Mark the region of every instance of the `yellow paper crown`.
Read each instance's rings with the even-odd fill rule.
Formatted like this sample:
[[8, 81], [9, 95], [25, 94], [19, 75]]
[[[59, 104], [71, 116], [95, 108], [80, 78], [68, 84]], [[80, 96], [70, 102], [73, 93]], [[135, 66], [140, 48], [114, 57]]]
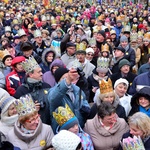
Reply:
[[104, 80], [102, 80], [99, 84], [100, 88], [100, 92], [101, 94], [105, 94], [113, 91], [113, 88], [111, 79], [109, 77], [108, 82]]
[[109, 52], [109, 46], [106, 42], [105, 44], [102, 44], [101, 48], [101, 52]]
[[31, 58], [30, 56], [28, 60], [27, 58], [24, 62], [21, 63], [23, 68], [27, 74], [28, 73], [29, 73], [33, 71], [34, 69], [39, 68], [40, 68], [39, 64], [37, 63], [33, 56]]
[[4, 57], [11, 55], [10, 54], [7, 49], [3, 50], [0, 50], [0, 59], [1, 61], [5, 58]]
[[144, 39], [146, 39], [150, 40], [150, 33], [145, 33], [144, 35]]
[[30, 95], [27, 95], [20, 97], [20, 99], [16, 100], [15, 103], [16, 108], [19, 116], [24, 116], [33, 112], [36, 111], [35, 103], [33, 101], [31, 96]]
[[86, 49], [86, 45], [85, 44], [81, 42], [76, 48], [77, 52], [78, 50], [82, 50], [85, 51]]
[[133, 41], [137, 41], [138, 35], [137, 33], [132, 33], [134, 34], [130, 34], [130, 41], [133, 42]]
[[74, 117], [76, 116], [74, 114], [68, 105], [66, 104], [65, 103], [65, 108], [61, 106], [59, 107], [58, 108], [58, 113], [54, 112], [53, 111], [53, 116], [58, 124], [61, 126], [67, 122], [69, 120]]
[[133, 24], [132, 29], [132, 30], [136, 30], [137, 32], [137, 27], [138, 25], [137, 24]]

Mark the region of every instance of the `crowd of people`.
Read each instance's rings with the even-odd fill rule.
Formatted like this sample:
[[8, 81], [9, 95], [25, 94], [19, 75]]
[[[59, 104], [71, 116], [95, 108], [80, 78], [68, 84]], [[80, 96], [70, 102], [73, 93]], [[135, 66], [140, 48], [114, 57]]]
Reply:
[[76, 0], [78, 1], [58, 1], [53, 4], [43, 5], [41, 1], [18, 1], [0, 2], [0, 149], [7, 150], [74, 150], [127, 150], [137, 148], [144, 150], [150, 150], [150, 14], [145, 5], [128, 2], [125, 4], [113, 2], [103, 3], [100, 1], [90, 3]]

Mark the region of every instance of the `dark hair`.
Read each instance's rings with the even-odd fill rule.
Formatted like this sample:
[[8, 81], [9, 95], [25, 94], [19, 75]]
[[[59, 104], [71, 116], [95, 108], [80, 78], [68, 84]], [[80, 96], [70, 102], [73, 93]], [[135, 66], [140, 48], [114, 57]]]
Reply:
[[100, 103], [102, 104], [98, 106], [98, 112], [97, 113], [99, 117], [103, 119], [105, 116], [109, 116], [114, 113], [116, 112], [115, 107], [109, 102], [103, 101], [105, 102]]
[[[83, 150], [82, 144], [81, 142], [80, 142], [77, 147], [76, 150], [80, 150], [80, 149]], [[82, 148], [82, 149], [81, 149], [81, 148]]]

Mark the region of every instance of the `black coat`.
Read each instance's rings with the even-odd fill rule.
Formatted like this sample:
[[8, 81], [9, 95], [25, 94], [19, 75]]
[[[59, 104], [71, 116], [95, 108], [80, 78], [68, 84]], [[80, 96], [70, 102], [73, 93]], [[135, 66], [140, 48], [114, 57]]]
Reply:
[[50, 85], [46, 83], [42, 82], [34, 83], [32, 84], [27, 82], [27, 78], [24, 83], [20, 86], [18, 87], [14, 96], [17, 100], [18, 99], [22, 96], [27, 95], [25, 94], [30, 94], [32, 97], [34, 102], [37, 101], [38, 101], [39, 104], [40, 102], [40, 108], [39, 113], [41, 116], [41, 118], [42, 122], [48, 124], [49, 126], [51, 122], [50, 121], [50, 110], [49, 110], [50, 108], [47, 97], [49, 95], [47, 95], [50, 88]]
[[129, 88], [130, 86], [130, 84], [131, 86], [134, 79], [137, 75], [133, 73], [130, 71], [129, 72], [127, 75], [127, 77], [122, 77], [122, 75], [120, 71], [117, 73], [115, 73], [110, 76], [112, 77], [110, 77], [113, 85], [113, 87], [116, 81], [117, 80], [121, 78], [125, 78], [129, 83]]

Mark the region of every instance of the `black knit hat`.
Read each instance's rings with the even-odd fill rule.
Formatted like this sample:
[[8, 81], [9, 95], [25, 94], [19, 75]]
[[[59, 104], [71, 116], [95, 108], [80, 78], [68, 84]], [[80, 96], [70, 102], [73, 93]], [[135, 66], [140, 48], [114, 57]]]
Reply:
[[66, 68], [61, 67], [57, 69], [54, 74], [54, 77], [57, 83], [58, 83], [62, 76], [66, 73], [68, 73], [69, 70]]
[[97, 34], [101, 34], [105, 39], [106, 37], [106, 35], [104, 30], [100, 30], [100, 32], [99, 30]]
[[21, 51], [27, 51], [33, 49], [33, 47], [32, 43], [28, 42], [23, 42], [25, 43], [22, 43], [20, 47]]

